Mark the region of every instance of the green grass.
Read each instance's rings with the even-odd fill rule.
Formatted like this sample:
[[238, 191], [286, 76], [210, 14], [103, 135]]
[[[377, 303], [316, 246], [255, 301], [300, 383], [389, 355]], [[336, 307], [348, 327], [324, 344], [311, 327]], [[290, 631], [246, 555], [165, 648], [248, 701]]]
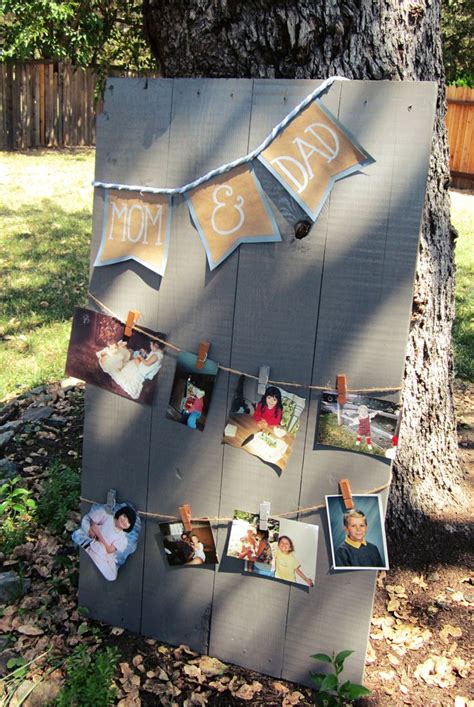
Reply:
[[10, 394], [63, 377], [73, 306], [86, 303], [91, 225], [94, 149], [83, 150], [6, 153], [0, 154], [0, 213], [2, 224], [0, 235], [0, 277], [2, 284], [0, 295], [0, 400]]
[[[86, 304], [91, 228], [93, 163], [95, 151], [92, 149], [0, 153], [0, 213], [2, 226], [0, 236], [0, 400], [10, 395], [63, 377], [73, 306]], [[454, 337], [457, 376], [466, 379], [473, 380], [474, 337], [472, 318], [474, 303], [472, 280], [474, 268], [474, 196], [452, 192], [452, 219], [459, 233], [456, 251], [457, 277], [456, 299], [457, 317], [454, 327]]]
[[455, 257], [457, 271], [456, 278], [456, 318], [453, 329], [456, 377], [470, 381], [474, 381], [474, 325], [473, 321], [474, 313], [474, 195], [460, 192], [451, 192], [451, 215], [452, 221], [459, 234], [456, 246]]

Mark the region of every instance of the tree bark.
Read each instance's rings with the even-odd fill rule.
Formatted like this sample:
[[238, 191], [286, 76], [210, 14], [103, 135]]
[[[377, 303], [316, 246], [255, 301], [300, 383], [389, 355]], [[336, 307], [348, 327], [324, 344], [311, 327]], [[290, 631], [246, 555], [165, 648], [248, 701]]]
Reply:
[[325, 78], [337, 74], [353, 79], [384, 80], [432, 80], [438, 82], [438, 99], [416, 277], [411, 326], [407, 351], [403, 397], [403, 412], [400, 436], [401, 441], [391, 489], [388, 520], [391, 532], [398, 536], [414, 529], [448, 503], [455, 505], [459, 497], [462, 472], [459, 464], [453, 394], [454, 375], [451, 330], [454, 314], [454, 230], [450, 227], [448, 150], [445, 123], [445, 86], [439, 22], [440, 0], [401, 1], [312, 0], [144, 0], [145, 27], [151, 47], [166, 77], [202, 76], [209, 77]]

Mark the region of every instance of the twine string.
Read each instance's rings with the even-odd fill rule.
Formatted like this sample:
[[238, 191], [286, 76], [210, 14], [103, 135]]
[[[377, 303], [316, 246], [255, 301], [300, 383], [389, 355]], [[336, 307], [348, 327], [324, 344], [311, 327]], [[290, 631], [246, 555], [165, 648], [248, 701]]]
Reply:
[[[325, 503], [321, 503], [315, 505], [284, 512], [276, 513], [272, 513], [272, 517], [288, 517], [299, 515], [305, 515], [317, 510], [325, 508]], [[181, 518], [179, 516], [156, 512], [151, 512], [140, 510], [136, 511], [142, 518], [159, 519], [166, 521], [180, 522]], [[221, 525], [233, 521], [234, 517], [207, 516], [203, 517], [192, 517], [191, 522], [208, 522], [217, 525]], [[357, 495], [372, 495], [381, 492], [390, 486], [392, 478], [392, 474], [390, 470], [390, 477], [387, 483], [376, 487]], [[101, 502], [89, 499], [81, 496], [80, 501], [93, 505]]]
[[[267, 383], [281, 387], [289, 387], [310, 390], [315, 390], [326, 391], [330, 390], [330, 386], [326, 385], [322, 385], [299, 383], [287, 381], [280, 381], [269, 379]], [[152, 334], [135, 324], [131, 328], [135, 331], [144, 335], [150, 339], [156, 341], [169, 348], [177, 352], [183, 352], [184, 350], [173, 343]], [[348, 393], [396, 392], [401, 390], [402, 386], [384, 386], [382, 387], [360, 388], [347, 388]], [[259, 379], [256, 375], [219, 364], [217, 364], [218, 369], [236, 375], [259, 381]], [[100, 307], [114, 318], [124, 324], [126, 322], [121, 318], [112, 310], [89, 291], [88, 296]]]
[[152, 193], [156, 194], [160, 193], [169, 195], [182, 194], [198, 186], [216, 176], [221, 175], [234, 168], [251, 161], [257, 157], [276, 137], [298, 113], [327, 89], [337, 80], [349, 80], [341, 76], [333, 76], [326, 80], [318, 87], [301, 101], [279, 124], [275, 126], [271, 132], [259, 146], [251, 152], [244, 156], [210, 171], [206, 174], [189, 183], [177, 188], [169, 188], [147, 187], [139, 185], [129, 185], [114, 183], [103, 182], [94, 180], [91, 184], [95, 187], [100, 187], [106, 189], [113, 189], [131, 191], [138, 191], [141, 193]]

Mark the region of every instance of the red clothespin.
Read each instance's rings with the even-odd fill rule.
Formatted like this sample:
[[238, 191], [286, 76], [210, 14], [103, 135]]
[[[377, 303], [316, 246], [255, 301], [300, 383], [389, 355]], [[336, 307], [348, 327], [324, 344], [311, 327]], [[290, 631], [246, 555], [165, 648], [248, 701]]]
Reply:
[[179, 507], [180, 514], [182, 523], [186, 532], [192, 532], [191, 515], [192, 517], [191, 507], [188, 503], [183, 505]]
[[338, 404], [342, 406], [346, 403], [347, 397], [347, 379], [345, 374], [338, 374], [336, 381], [336, 387], [338, 394]]
[[210, 347], [210, 343], [205, 341], [201, 341], [199, 345], [197, 356], [196, 364], [196, 368], [203, 368], [204, 364], [207, 359], [208, 353]]
[[264, 395], [267, 387], [270, 373], [270, 366], [264, 365], [259, 368], [258, 380], [257, 393], [260, 395]]
[[343, 499], [346, 510], [354, 509], [354, 503], [352, 499], [352, 494], [349, 481], [348, 479], [341, 479], [339, 482], [339, 486]]
[[133, 328], [135, 324], [138, 320], [140, 316], [140, 312], [136, 310], [129, 310], [127, 317], [126, 324], [125, 322], [124, 336], [129, 337], [133, 334]]

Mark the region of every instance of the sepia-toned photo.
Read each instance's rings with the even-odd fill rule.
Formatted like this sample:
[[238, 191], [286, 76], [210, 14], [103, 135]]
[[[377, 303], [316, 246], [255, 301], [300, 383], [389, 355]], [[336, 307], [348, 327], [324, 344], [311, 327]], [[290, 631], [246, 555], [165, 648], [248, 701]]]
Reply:
[[184, 565], [193, 566], [207, 564], [216, 564], [218, 561], [212, 528], [208, 521], [201, 521], [191, 522], [191, 531], [185, 531], [183, 523], [178, 521], [169, 523], [163, 523], [159, 525], [163, 547], [169, 566]]
[[224, 432], [224, 443], [234, 447], [240, 448], [252, 455], [257, 457], [279, 471], [284, 470], [288, 461], [300, 423], [300, 416], [305, 406], [305, 399], [276, 386], [268, 385], [263, 395], [253, 400], [245, 393], [246, 381], [242, 375], [235, 392]]
[[341, 495], [326, 496], [326, 503], [331, 543], [333, 566], [334, 570], [375, 569], [388, 569], [388, 559], [382, 509], [381, 499], [379, 495], [369, 494], [365, 495], [353, 495], [354, 509], [346, 510], [343, 499]]
[[400, 406], [395, 403], [362, 395], [348, 395], [345, 405], [339, 405], [336, 392], [327, 391], [322, 394], [318, 421], [317, 444], [335, 447], [393, 459], [395, 455], [398, 442], [398, 436], [400, 412]]
[[138, 514], [133, 506], [127, 503], [120, 503], [110, 507], [100, 504], [94, 504], [86, 515], [82, 518], [80, 527], [72, 533], [72, 540], [82, 548], [92, 560], [103, 576], [109, 581], [117, 580], [118, 568], [123, 565], [130, 554], [136, 550], [141, 524]]
[[219, 364], [207, 358], [201, 368], [196, 368], [197, 355], [182, 351], [177, 358], [175, 374], [166, 416], [192, 429], [203, 431], [205, 426]]
[[131, 337], [124, 337], [124, 324], [115, 318], [82, 308], [76, 308], [74, 315], [66, 365], [66, 370], [68, 374], [104, 389], [140, 403], [152, 405], [158, 375], [162, 365], [165, 347], [163, 343], [154, 339], [166, 340], [166, 335], [146, 329], [147, 335], [133, 330]]

